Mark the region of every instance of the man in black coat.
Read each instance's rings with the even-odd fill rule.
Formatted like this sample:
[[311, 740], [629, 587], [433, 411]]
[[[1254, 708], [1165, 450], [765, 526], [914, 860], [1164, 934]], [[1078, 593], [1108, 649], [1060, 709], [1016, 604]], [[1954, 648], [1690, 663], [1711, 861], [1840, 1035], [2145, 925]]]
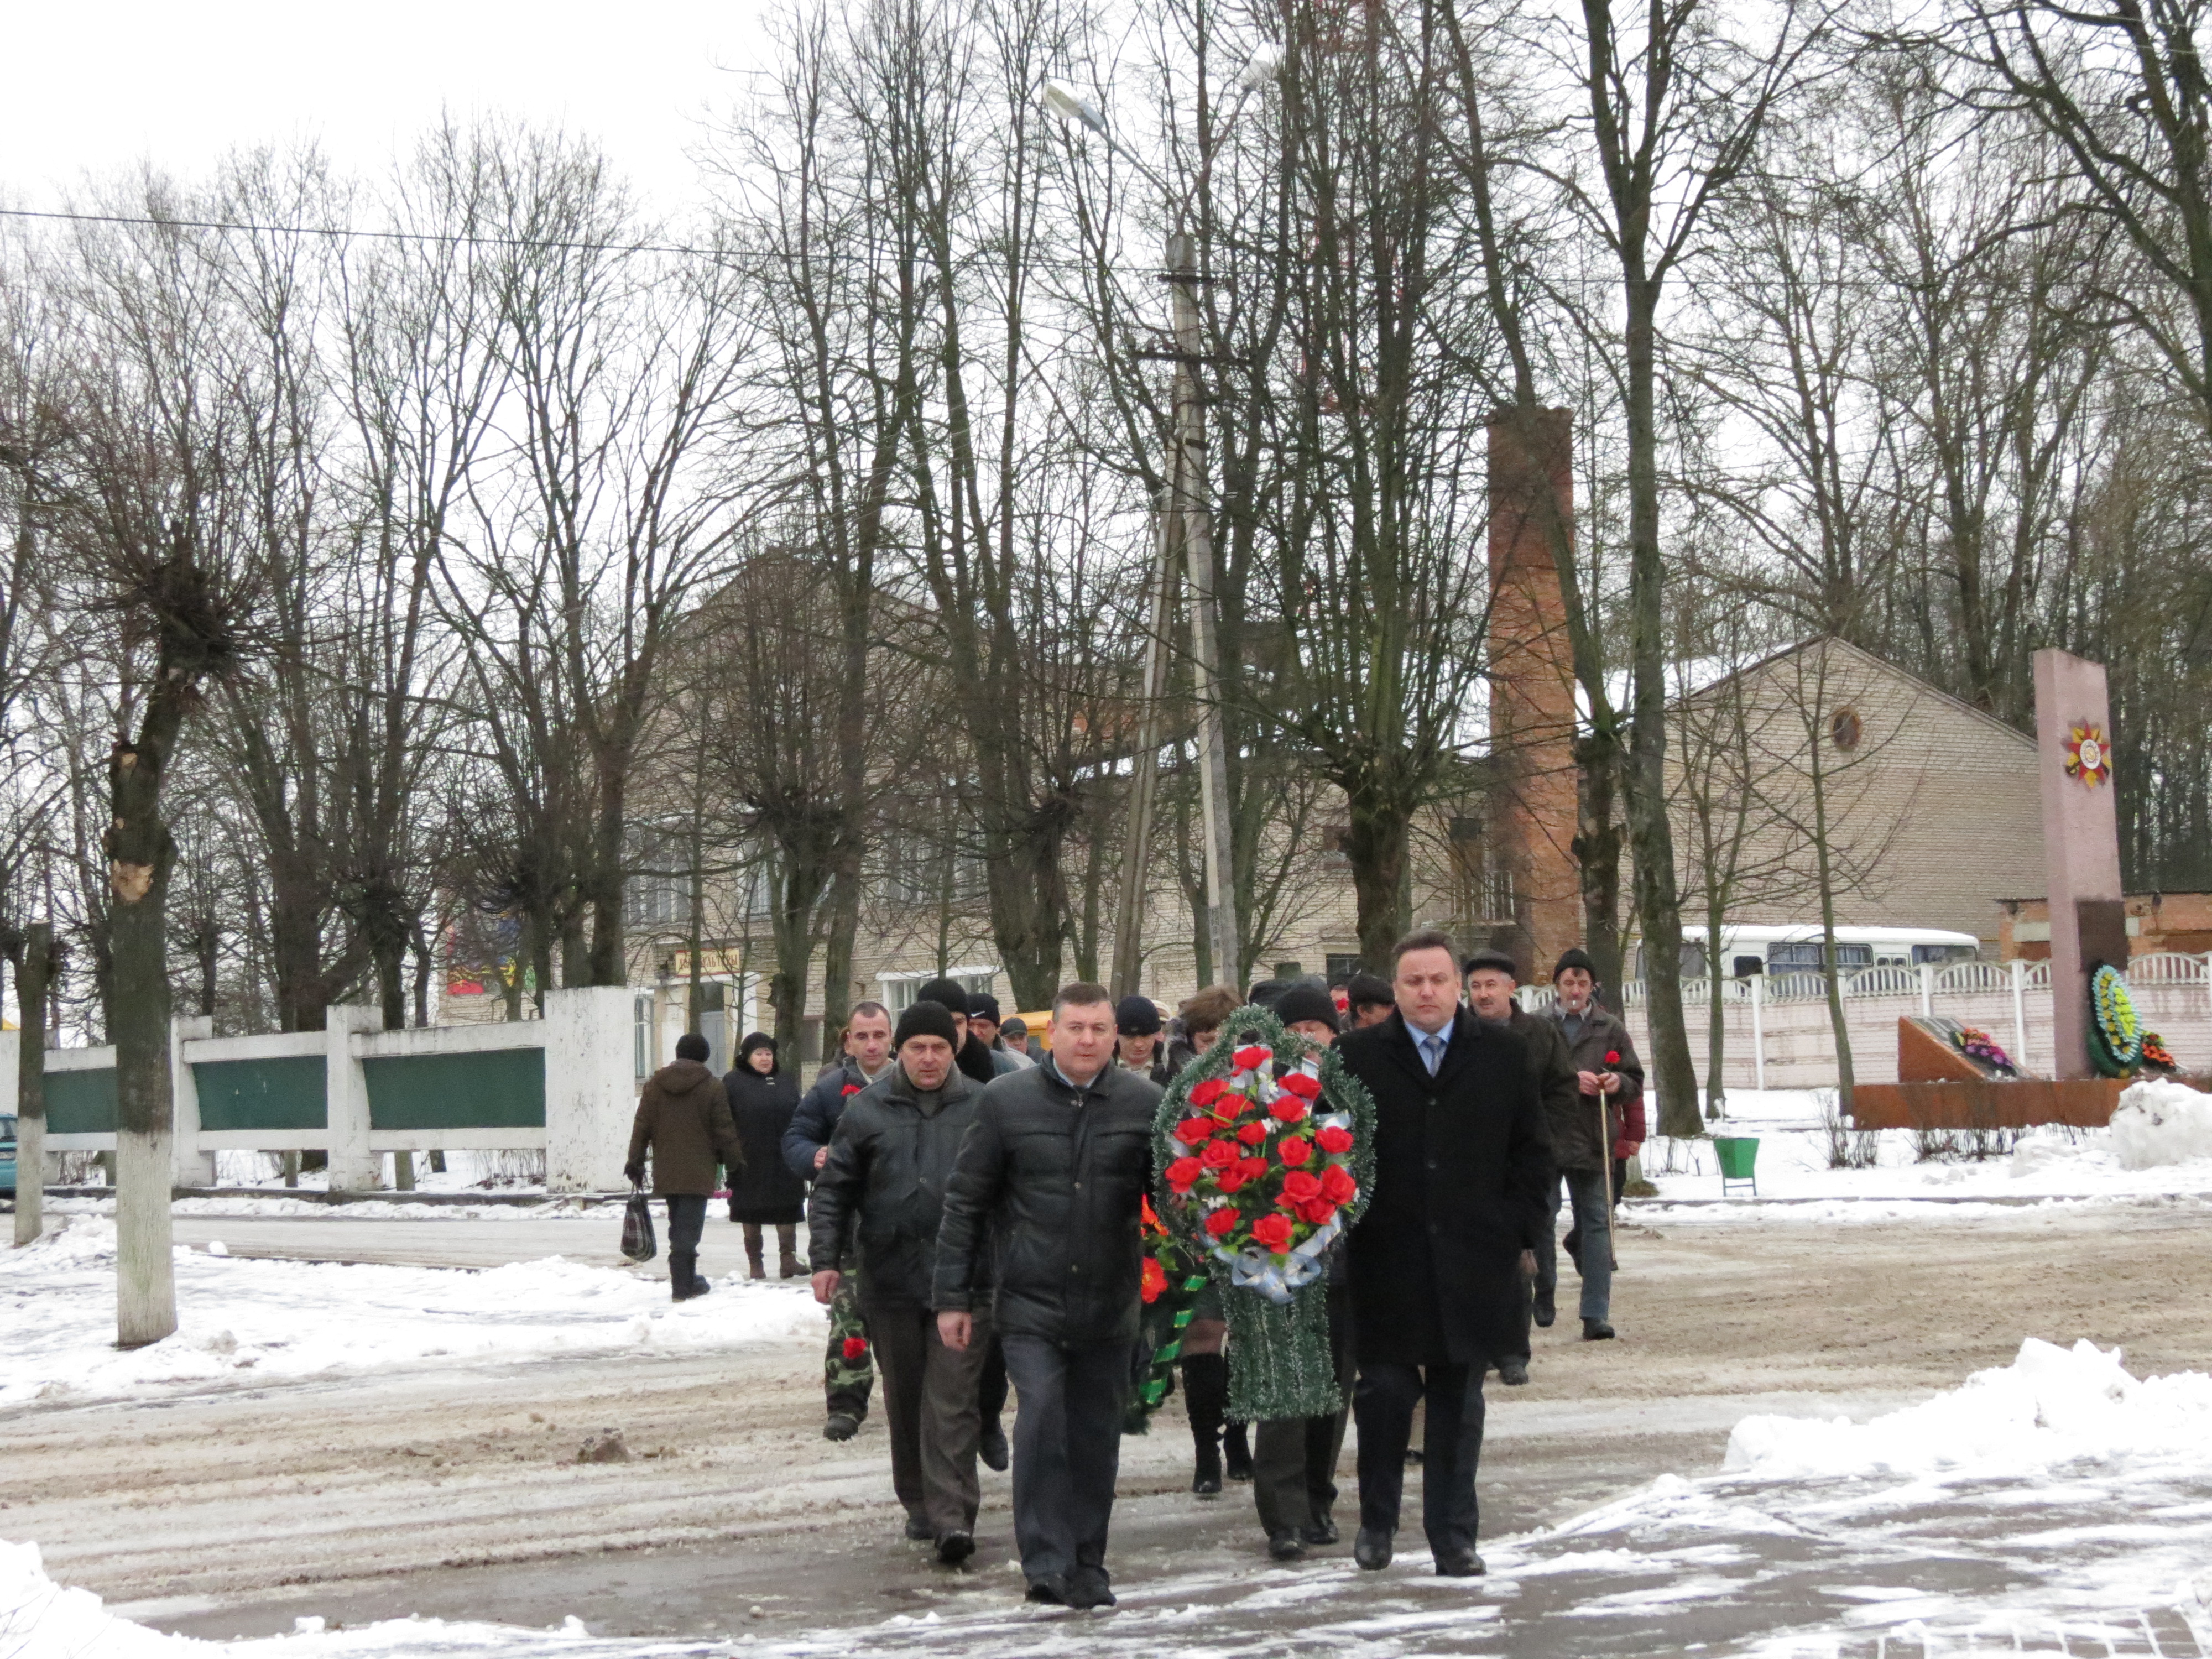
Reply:
[[995, 1297], [988, 1303], [1020, 1401], [1013, 1445], [1013, 1506], [1017, 1541], [1031, 1600], [1085, 1607], [1114, 1605], [1104, 1557], [1116, 1479], [1123, 1408], [1140, 1307], [1140, 1211], [1152, 1179], [1152, 1122], [1162, 1091], [1114, 1064], [1115, 1006], [1103, 987], [1079, 982], [1061, 988], [1054, 1002], [1051, 1054], [1037, 1066], [999, 1079], [986, 1088], [947, 1191], [938, 1249], [934, 1303], [945, 1345], [958, 1350], [975, 1338], [975, 1316], [988, 1305], [980, 1282], [995, 1250]]
[[1355, 1389], [1361, 1517], [1354, 1555], [1363, 1569], [1382, 1569], [1391, 1559], [1413, 1409], [1426, 1396], [1423, 1524], [1440, 1575], [1465, 1577], [1484, 1571], [1475, 1547], [1478, 1518], [1474, 1484], [1484, 1425], [1483, 1371], [1498, 1357], [1517, 1348], [1520, 1254], [1541, 1218], [1551, 1160], [1540, 1107], [1522, 1039], [1459, 1005], [1460, 963], [1447, 935], [1425, 930], [1402, 939], [1394, 951], [1395, 1012], [1382, 1023], [1345, 1036], [1338, 1051], [1376, 1103], [1373, 1198], [1347, 1243], [1359, 1374]]

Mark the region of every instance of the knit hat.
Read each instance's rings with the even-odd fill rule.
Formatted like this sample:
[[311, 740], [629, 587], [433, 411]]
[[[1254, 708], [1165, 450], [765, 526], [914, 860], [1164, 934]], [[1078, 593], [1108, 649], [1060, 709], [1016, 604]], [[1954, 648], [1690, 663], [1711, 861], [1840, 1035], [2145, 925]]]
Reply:
[[1325, 988], [1302, 982], [1290, 986], [1277, 1003], [1273, 1012], [1285, 1026], [1292, 1026], [1306, 1021], [1319, 1021], [1338, 1030], [1340, 1022], [1333, 997]]
[[1560, 955], [1553, 972], [1553, 978], [1556, 981], [1561, 974], [1571, 969], [1578, 969], [1589, 974], [1595, 981], [1596, 975], [1594, 962], [1586, 951], [1579, 947], [1570, 947]]
[[994, 994], [971, 991], [968, 994], [968, 1016], [971, 1018], [986, 1019], [994, 1024], [1000, 1023], [1000, 1003]]
[[1501, 971], [1518, 983], [1520, 976], [1519, 970], [1513, 958], [1503, 951], [1486, 949], [1474, 953], [1466, 959], [1463, 968], [1463, 977], [1480, 969]]
[[679, 1060], [702, 1062], [708, 1059], [710, 1052], [709, 1043], [703, 1035], [688, 1032], [679, 1036], [675, 1046], [676, 1057]]
[[1132, 994], [1121, 1000], [1115, 1010], [1116, 1031], [1119, 1035], [1134, 1036], [1157, 1035], [1163, 1028], [1163, 1021], [1158, 1007], [1151, 1000], [1139, 994]]
[[953, 1014], [965, 1018], [970, 1012], [970, 993], [959, 981], [948, 977], [930, 980], [919, 987], [915, 994], [916, 1000], [935, 1002]]
[[921, 1036], [934, 1036], [957, 1048], [959, 1040], [951, 1012], [941, 1004], [932, 1000], [921, 1000], [909, 1006], [901, 1015], [894, 1036], [894, 1048], [901, 1048], [912, 1038]]

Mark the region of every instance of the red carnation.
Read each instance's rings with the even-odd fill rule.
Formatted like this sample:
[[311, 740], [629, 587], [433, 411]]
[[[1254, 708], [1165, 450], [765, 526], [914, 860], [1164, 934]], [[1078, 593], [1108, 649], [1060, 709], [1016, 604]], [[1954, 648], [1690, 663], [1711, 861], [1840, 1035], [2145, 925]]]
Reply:
[[1324, 1189], [1322, 1182], [1307, 1171], [1294, 1170], [1285, 1176], [1282, 1189], [1282, 1198], [1291, 1204], [1304, 1203], [1322, 1195]]
[[1304, 1103], [1294, 1096], [1285, 1094], [1278, 1097], [1269, 1109], [1273, 1116], [1285, 1123], [1297, 1122], [1306, 1116], [1308, 1109]]
[[1204, 1224], [1207, 1234], [1217, 1239], [1224, 1238], [1235, 1230], [1238, 1218], [1237, 1212], [1233, 1206], [1225, 1206], [1214, 1209], [1206, 1215]]
[[1264, 1122], [1256, 1121], [1243, 1125], [1236, 1131], [1236, 1139], [1246, 1146], [1258, 1146], [1265, 1140], [1268, 1133], [1267, 1126]]
[[1304, 1072], [1294, 1072], [1285, 1076], [1280, 1081], [1280, 1088], [1310, 1103], [1318, 1097], [1322, 1091], [1322, 1085], [1318, 1079]]
[[1237, 1143], [1226, 1139], [1216, 1139], [1207, 1141], [1200, 1155], [1202, 1164], [1207, 1170], [1218, 1171], [1237, 1161], [1239, 1154]]
[[1164, 1171], [1164, 1177], [1172, 1190], [1179, 1195], [1186, 1195], [1204, 1171], [1205, 1167], [1197, 1158], [1186, 1157], [1171, 1162]]
[[863, 1085], [848, 1082], [843, 1087], [842, 1091], [842, 1097], [849, 1097], [861, 1091]]
[[1212, 1105], [1224, 1093], [1225, 1085], [1220, 1078], [1206, 1078], [1193, 1086], [1188, 1096], [1189, 1102], [1194, 1107], [1203, 1108]]
[[869, 1351], [866, 1339], [857, 1337], [848, 1337], [843, 1340], [842, 1350], [843, 1358], [848, 1362], [856, 1362], [865, 1358]]
[[1279, 1253], [1287, 1248], [1292, 1236], [1293, 1224], [1288, 1217], [1276, 1212], [1261, 1217], [1252, 1224], [1251, 1231], [1254, 1242], [1270, 1253]]
[[1621, 1059], [1618, 1050], [1608, 1050], [1605, 1055], [1605, 1063], [1609, 1066], [1617, 1066]]
[[1167, 1277], [1157, 1257], [1146, 1256], [1143, 1261], [1140, 1282], [1140, 1299], [1146, 1304], [1153, 1303], [1167, 1288]]
[[1237, 1049], [1233, 1055], [1233, 1062], [1237, 1069], [1244, 1071], [1256, 1071], [1273, 1059], [1272, 1052], [1263, 1045], [1251, 1044]]
[[1176, 1139], [1187, 1145], [1194, 1146], [1209, 1138], [1213, 1132], [1216, 1124], [1209, 1118], [1201, 1116], [1187, 1119], [1178, 1124], [1174, 1133]]
[[1304, 1164], [1311, 1156], [1313, 1149], [1311, 1143], [1299, 1137], [1286, 1137], [1278, 1145], [1278, 1153], [1284, 1164], [1294, 1167]]
[[1354, 1138], [1349, 1130], [1340, 1126], [1330, 1125], [1321, 1128], [1314, 1137], [1322, 1150], [1332, 1155], [1340, 1155], [1351, 1150], [1354, 1143]]
[[1357, 1195], [1358, 1185], [1348, 1170], [1340, 1164], [1330, 1164], [1322, 1173], [1319, 1181], [1320, 1194], [1334, 1204], [1344, 1204]]
[[1256, 1181], [1267, 1175], [1270, 1168], [1268, 1161], [1264, 1156], [1252, 1156], [1243, 1158], [1237, 1166], [1246, 1181]]
[[1337, 1206], [1324, 1197], [1319, 1197], [1296, 1206], [1297, 1212], [1301, 1218], [1316, 1226], [1325, 1225], [1334, 1218]]

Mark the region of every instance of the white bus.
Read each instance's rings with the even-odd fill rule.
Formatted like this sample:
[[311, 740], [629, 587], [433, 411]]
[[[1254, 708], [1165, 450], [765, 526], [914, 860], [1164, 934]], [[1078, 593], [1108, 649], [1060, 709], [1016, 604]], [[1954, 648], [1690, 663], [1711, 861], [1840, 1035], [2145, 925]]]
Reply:
[[[1875, 966], [1912, 967], [1925, 963], [1940, 966], [1978, 958], [1981, 944], [1974, 935], [1947, 930], [1889, 926], [1839, 926], [1835, 929], [1837, 966], [1848, 974]], [[1823, 933], [1819, 923], [1778, 925], [1725, 925], [1720, 932], [1723, 976], [1738, 979], [1757, 975], [1820, 974], [1825, 969]], [[1710, 975], [1704, 925], [1685, 925], [1680, 971], [1686, 979], [1705, 979]], [[1634, 954], [1635, 974], [1643, 974], [1643, 953], [1640, 946]]]

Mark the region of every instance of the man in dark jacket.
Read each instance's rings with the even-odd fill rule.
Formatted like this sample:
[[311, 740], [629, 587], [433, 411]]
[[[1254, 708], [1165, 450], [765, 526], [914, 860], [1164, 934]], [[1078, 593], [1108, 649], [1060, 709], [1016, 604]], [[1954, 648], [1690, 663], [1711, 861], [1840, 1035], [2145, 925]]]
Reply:
[[924, 982], [915, 992], [915, 1000], [936, 1001], [951, 1012], [959, 1036], [957, 1063], [962, 1071], [979, 1085], [988, 1085], [998, 1077], [1024, 1068], [1011, 1053], [989, 1048], [968, 1025], [971, 994], [960, 981], [948, 977], [942, 977]]
[[1051, 1054], [1037, 1066], [1000, 1079], [987, 1087], [946, 1194], [938, 1253], [935, 1301], [943, 1340], [957, 1349], [973, 1340], [974, 1320], [988, 1305], [981, 1279], [996, 1244], [996, 1293], [988, 1302], [1021, 1403], [1014, 1435], [1013, 1498], [1016, 1538], [1031, 1600], [1085, 1607], [1114, 1605], [1104, 1558], [1117, 1472], [1122, 1411], [1140, 1310], [1140, 1214], [1152, 1176], [1152, 1124], [1161, 1091], [1112, 1063], [1115, 1038], [1113, 1000], [1102, 986], [1081, 982], [1063, 987], [1054, 1000]]
[[742, 1170], [743, 1155], [722, 1082], [704, 1065], [710, 1049], [704, 1036], [689, 1032], [677, 1041], [677, 1059], [646, 1079], [635, 1114], [624, 1173], [634, 1185], [643, 1183], [650, 1152], [654, 1194], [665, 1200], [668, 1216], [669, 1261], [672, 1298], [679, 1302], [708, 1293], [712, 1286], [695, 1271], [708, 1200], [716, 1188], [717, 1165]]
[[1009, 1045], [1003, 1036], [1000, 1006], [994, 994], [988, 993], [969, 992], [969, 1029], [993, 1054], [994, 1066], [999, 1065], [999, 1055], [1012, 1060], [1012, 1069], [1024, 1069], [1036, 1062], [1024, 1048]]
[[[1469, 957], [1465, 964], [1469, 1006], [1480, 1018], [1505, 1024], [1523, 1040], [1529, 1070], [1544, 1110], [1547, 1138], [1556, 1159], [1579, 1123], [1586, 1129], [1569, 1049], [1554, 1021], [1522, 1010], [1516, 1000], [1519, 967], [1509, 954], [1488, 949]], [[1530, 1351], [1528, 1326], [1535, 1293], [1548, 1308], [1551, 1282], [1544, 1274], [1556, 1272], [1556, 1177], [1546, 1182], [1551, 1202], [1544, 1222], [1524, 1241], [1523, 1272], [1515, 1296], [1521, 1336], [1516, 1351], [1498, 1358], [1501, 1382], [1516, 1386], [1527, 1382]], [[1553, 1322], [1547, 1313], [1539, 1321], [1547, 1327]]]
[[[1599, 1158], [1611, 1163], [1610, 1178], [1602, 1184], [1585, 1177], [1583, 1193], [1577, 1196], [1575, 1178], [1568, 1178], [1577, 1219], [1564, 1241], [1583, 1278], [1582, 1311], [1587, 1336], [1598, 1340], [1613, 1335], [1608, 1316], [1613, 1245], [1609, 1227], [1611, 1202], [1618, 1200], [1626, 1151], [1641, 1142], [1644, 1073], [1624, 1022], [1597, 1002], [1594, 963], [1580, 948], [1564, 951], [1553, 975], [1557, 995], [1550, 1017], [1562, 1032], [1577, 1078], [1583, 1139], [1596, 1148], [1589, 1167], [1600, 1176], [1607, 1173]], [[1607, 1222], [1600, 1246], [1593, 1249], [1583, 1218], [1586, 1208], [1596, 1211]], [[1552, 1323], [1553, 1302], [1540, 1279], [1535, 1316], [1543, 1325]], [[1603, 1102], [1602, 1143], [1598, 1121], [1599, 1103]], [[1556, 1192], [1551, 1202], [1555, 1215], [1558, 1206]]]
[[[974, 1345], [956, 1350], [940, 1341], [931, 1303], [944, 1194], [963, 1138], [976, 1115], [981, 1093], [954, 1064], [957, 1035], [951, 1013], [933, 1001], [918, 1001], [902, 1013], [896, 1031], [896, 1060], [892, 1072], [854, 1097], [845, 1110], [814, 1189], [810, 1235], [841, 1261], [855, 1246], [862, 1278], [861, 1308], [883, 1375], [895, 1489], [908, 1514], [908, 1537], [934, 1540], [939, 1561], [954, 1565], [970, 1556], [980, 1492], [976, 1472], [981, 1424], [977, 1399], [988, 1321], [979, 1321]], [[836, 1267], [824, 1267], [812, 1276], [817, 1300], [831, 1303], [842, 1280]]]
[[1360, 1528], [1354, 1552], [1361, 1568], [1380, 1570], [1391, 1560], [1413, 1408], [1426, 1396], [1423, 1523], [1440, 1575], [1480, 1574], [1474, 1483], [1485, 1419], [1481, 1383], [1486, 1365], [1519, 1340], [1515, 1307], [1521, 1249], [1540, 1219], [1549, 1158], [1540, 1103], [1520, 1037], [1460, 1006], [1460, 965], [1446, 935], [1425, 930], [1402, 939], [1394, 951], [1395, 1011], [1386, 1022], [1346, 1035], [1338, 1046], [1346, 1066], [1370, 1091], [1376, 1107], [1373, 1197], [1347, 1243], [1359, 1374], [1353, 1403], [1359, 1434]]
[[[846, 1103], [890, 1070], [893, 1030], [889, 1012], [879, 1001], [857, 1002], [849, 1012], [840, 1061], [825, 1067], [793, 1115], [781, 1140], [783, 1155], [790, 1169], [811, 1182], [826, 1161], [830, 1145]], [[874, 1372], [866, 1328], [859, 1308], [859, 1277], [850, 1262], [838, 1260], [809, 1237], [810, 1271], [835, 1267], [842, 1270], [842, 1283], [830, 1310], [830, 1335], [824, 1359], [826, 1413], [823, 1436], [836, 1442], [852, 1438], [866, 1416]]]

